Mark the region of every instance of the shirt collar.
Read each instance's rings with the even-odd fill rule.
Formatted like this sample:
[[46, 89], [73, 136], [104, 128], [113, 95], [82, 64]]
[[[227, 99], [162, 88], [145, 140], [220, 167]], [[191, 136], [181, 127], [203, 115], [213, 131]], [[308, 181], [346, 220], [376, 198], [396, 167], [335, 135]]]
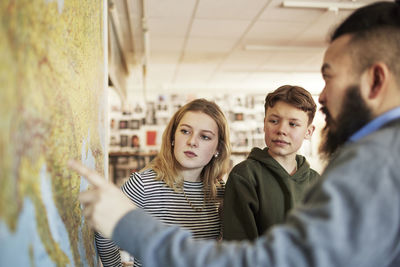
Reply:
[[350, 137], [349, 140], [350, 142], [354, 142], [373, 132], [374, 132], [380, 128], [385, 124], [400, 117], [400, 107], [397, 107], [384, 113], [371, 121], [364, 126]]

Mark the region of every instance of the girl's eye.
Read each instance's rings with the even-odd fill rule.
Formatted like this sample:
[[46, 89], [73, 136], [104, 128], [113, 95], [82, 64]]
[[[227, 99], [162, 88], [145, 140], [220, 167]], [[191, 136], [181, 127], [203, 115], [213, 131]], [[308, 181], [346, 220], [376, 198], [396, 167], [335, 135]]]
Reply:
[[270, 119], [269, 122], [273, 124], [275, 124], [279, 121], [271, 119]]
[[181, 129], [180, 131], [182, 132], [180, 133], [187, 134], [189, 133], [189, 131], [185, 129]]
[[204, 140], [211, 140], [211, 138], [209, 136], [203, 135], [200, 137]]

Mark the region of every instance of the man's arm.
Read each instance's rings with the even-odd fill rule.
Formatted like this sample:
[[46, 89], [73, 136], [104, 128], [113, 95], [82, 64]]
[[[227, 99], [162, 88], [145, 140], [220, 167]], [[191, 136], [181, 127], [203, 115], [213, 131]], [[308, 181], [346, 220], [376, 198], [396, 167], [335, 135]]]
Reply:
[[[294, 266], [299, 267], [322, 266], [326, 267], [349, 266], [375, 267], [380, 266], [396, 266], [400, 261], [400, 180], [398, 168], [399, 151], [395, 132], [394, 136], [373, 139], [369, 143], [365, 141], [362, 147], [352, 146], [342, 152], [325, 170], [322, 181], [316, 184], [306, 197], [304, 205], [300, 205], [289, 213], [286, 224], [272, 227], [269, 231], [254, 242], [232, 242], [194, 241], [190, 239], [190, 234], [175, 227], [166, 227], [140, 210], [135, 210], [129, 200], [121, 197], [122, 193], [108, 184], [96, 174], [78, 166], [71, 166], [96, 186], [97, 190], [86, 196], [83, 202], [85, 206], [84, 213], [89, 217], [96, 229], [114, 238], [116, 243], [139, 258], [145, 265], [154, 267], [163, 266], [219, 267], [260, 266]], [[100, 215], [108, 212], [107, 220]], [[97, 192], [102, 198], [94, 197]], [[110, 210], [110, 202], [115, 204]], [[103, 197], [109, 201], [102, 201]]]
[[[198, 267], [216, 267], [263, 266], [267, 266], [268, 259], [265, 259], [262, 245], [258, 252], [246, 242], [234, 242], [198, 241], [192, 240], [190, 232], [181, 229], [177, 226], [167, 226], [154, 219], [142, 210], [138, 209], [128, 213], [118, 222], [113, 233], [113, 240], [120, 246], [125, 248], [129, 252], [139, 256], [138, 257], [144, 266], [161, 267], [185, 267], [189, 266]], [[127, 233], [133, 227], [139, 231], [131, 231]]]
[[357, 151], [350, 151], [335, 160], [334, 167], [328, 167], [324, 175], [324, 182], [316, 184], [306, 197], [306, 202], [290, 212], [284, 225], [275, 226], [254, 242], [232, 242], [192, 241], [189, 233], [181, 230], [177, 227], [167, 227], [156, 221], [140, 210], [132, 211], [120, 220], [113, 233], [116, 243], [139, 257], [144, 265], [155, 267], [162, 266], [220, 267], [259, 266], [294, 266], [299, 267], [322, 266], [326, 267], [351, 266], [373, 267], [378, 266], [397, 266], [392, 262], [399, 261], [400, 241], [399, 227], [400, 223], [400, 180], [397, 172], [386, 172], [383, 176], [382, 169], [373, 166], [381, 166], [388, 170], [394, 167], [394, 161], [384, 157], [376, 157], [373, 148], [369, 147], [360, 156]]

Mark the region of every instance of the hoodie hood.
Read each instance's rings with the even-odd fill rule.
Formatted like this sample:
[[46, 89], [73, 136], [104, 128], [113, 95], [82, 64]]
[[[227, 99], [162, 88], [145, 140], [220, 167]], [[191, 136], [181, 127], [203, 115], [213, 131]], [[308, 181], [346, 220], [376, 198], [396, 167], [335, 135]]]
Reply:
[[256, 147], [251, 150], [251, 151], [248, 157], [250, 159], [257, 161], [266, 166], [270, 171], [274, 173], [278, 176], [287, 178], [296, 182], [301, 182], [308, 178], [310, 170], [310, 166], [305, 157], [300, 155], [296, 155], [297, 169], [296, 173], [292, 175], [289, 174], [275, 159], [270, 156], [268, 152], [268, 148], [261, 149]]

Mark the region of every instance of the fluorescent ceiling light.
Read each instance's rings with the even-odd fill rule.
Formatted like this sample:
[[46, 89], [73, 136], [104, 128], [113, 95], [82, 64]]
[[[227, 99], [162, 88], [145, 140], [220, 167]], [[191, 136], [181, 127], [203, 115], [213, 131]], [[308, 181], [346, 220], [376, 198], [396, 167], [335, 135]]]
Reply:
[[282, 5], [283, 7], [300, 8], [308, 8], [321, 9], [325, 9], [331, 11], [337, 11], [341, 9], [350, 10], [354, 10], [359, 8], [365, 5], [365, 3], [351, 2], [332, 2], [310, 1], [283, 1]]

